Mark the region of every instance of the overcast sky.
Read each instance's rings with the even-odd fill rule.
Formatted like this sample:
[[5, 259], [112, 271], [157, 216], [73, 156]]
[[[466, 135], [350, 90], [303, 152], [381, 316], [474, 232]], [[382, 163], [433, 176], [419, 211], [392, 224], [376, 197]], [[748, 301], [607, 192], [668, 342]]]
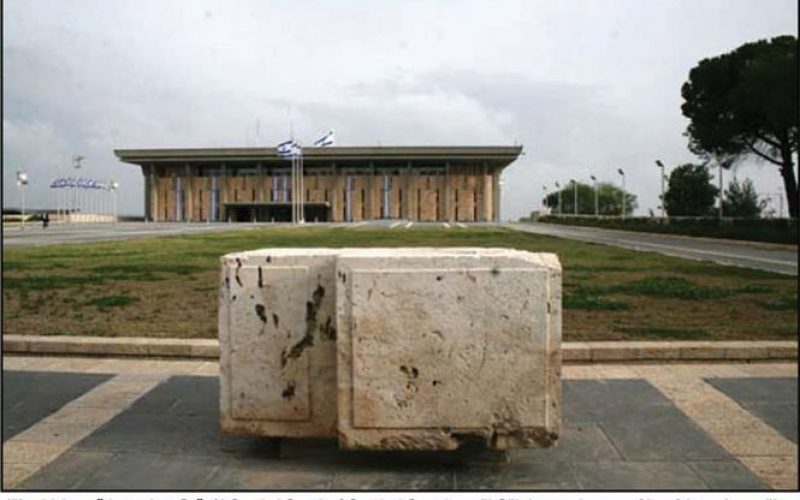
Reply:
[[[680, 88], [698, 60], [732, 50], [745, 42], [785, 34], [797, 35], [797, 0], [479, 1], [328, 2], [81, 0], [8, 0], [3, 3], [3, 154], [4, 206], [19, 206], [14, 170], [21, 166], [31, 175], [27, 206], [54, 206], [55, 197], [47, 186], [54, 176], [70, 174], [70, 157], [77, 152], [87, 156], [84, 174], [121, 181], [121, 213], [143, 214], [143, 179], [138, 167], [120, 163], [112, 153], [115, 148], [272, 146], [287, 138], [292, 121], [295, 135], [307, 144], [329, 129], [335, 129], [337, 145], [523, 145], [526, 153], [506, 170], [503, 218], [516, 218], [540, 207], [542, 186], [590, 176], [619, 183], [618, 167], [627, 171], [627, 187], [638, 196], [641, 215], [658, 206], [659, 176], [655, 158], [670, 166], [694, 160], [683, 134], [687, 124], [680, 111]], [[736, 176], [753, 178], [759, 192], [783, 192], [777, 166], [752, 162], [739, 166]]]

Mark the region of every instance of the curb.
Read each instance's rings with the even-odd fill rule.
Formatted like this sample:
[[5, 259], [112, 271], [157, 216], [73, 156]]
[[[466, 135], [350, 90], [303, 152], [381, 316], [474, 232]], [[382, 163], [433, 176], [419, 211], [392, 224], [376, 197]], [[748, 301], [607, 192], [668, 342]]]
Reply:
[[[794, 341], [596, 341], [592, 342], [562, 342], [562, 359], [565, 364], [598, 363], [708, 361], [726, 362], [769, 361], [796, 361], [798, 356], [798, 343]], [[219, 359], [219, 344], [217, 339], [186, 339], [126, 337], [49, 336], [3, 335], [3, 354], [147, 357], [180, 358], [215, 360]]]

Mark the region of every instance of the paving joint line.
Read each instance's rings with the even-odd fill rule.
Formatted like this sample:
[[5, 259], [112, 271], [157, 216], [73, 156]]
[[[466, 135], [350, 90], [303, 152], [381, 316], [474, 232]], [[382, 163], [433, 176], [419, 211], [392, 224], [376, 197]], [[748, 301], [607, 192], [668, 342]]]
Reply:
[[[3, 443], [3, 488], [8, 489], [17, 486], [67, 451], [80, 441], [91, 434], [130, 407], [134, 402], [168, 378], [169, 374], [132, 377], [126, 374], [119, 374], [74, 399], [55, 412], [49, 415]], [[84, 424], [83, 428], [77, 429], [71, 428], [67, 434], [59, 428], [77, 422]], [[132, 382], [138, 387], [135, 391], [120, 391]], [[128, 396], [116, 400], [108, 398], [108, 394], [116, 395], [123, 394]]]
[[[678, 376], [659, 374], [650, 374], [646, 379], [672, 402], [676, 407], [705, 431], [721, 446], [760, 479], [774, 489], [793, 489], [797, 487], [797, 445], [784, 437], [773, 428], [706, 381], [702, 376]], [[753, 449], [744, 444], [754, 444], [744, 442], [740, 432], [725, 432], [718, 424], [720, 419], [708, 410], [707, 404], [713, 405], [714, 411], [723, 414], [725, 422], [735, 421], [737, 428], [746, 428], [748, 437], [758, 434], [758, 442], [771, 444], [770, 451]], [[776, 467], [784, 474], [765, 474], [751, 459], [754, 458], [772, 458], [772, 467]], [[795, 459], [794, 464], [780, 469], [780, 464], [786, 457]], [[793, 482], [794, 487], [786, 483]]]

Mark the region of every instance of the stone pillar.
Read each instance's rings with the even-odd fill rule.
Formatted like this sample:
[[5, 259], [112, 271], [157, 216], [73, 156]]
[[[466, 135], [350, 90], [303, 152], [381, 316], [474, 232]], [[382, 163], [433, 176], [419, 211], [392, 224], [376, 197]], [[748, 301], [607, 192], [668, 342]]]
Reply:
[[150, 183], [150, 178], [148, 173], [148, 169], [143, 165], [141, 167], [144, 180], [144, 216], [146, 221], [149, 220], [150, 214], [150, 192], [151, 188]]
[[259, 163], [257, 167], [258, 171], [258, 188], [257, 193], [258, 199], [256, 200], [260, 203], [265, 203], [265, 177], [263, 164]]
[[496, 222], [500, 222], [500, 183], [498, 182], [500, 179], [500, 170], [495, 170], [492, 174], [492, 220]]
[[221, 169], [220, 180], [218, 188], [220, 194], [219, 207], [217, 207], [219, 215], [219, 222], [227, 222], [227, 216], [224, 204], [228, 201], [227, 198], [227, 178], [226, 165], [221, 163]]
[[155, 222], [160, 220], [159, 213], [159, 206], [158, 201], [159, 197], [158, 180], [155, 165], [151, 164], [150, 167], [150, 189], [151, 187], [150, 196], [151, 204], [150, 208], [151, 220]]
[[450, 167], [449, 162], [445, 162], [444, 185], [443, 195], [444, 197], [444, 213], [442, 219], [448, 221], [453, 221], [453, 216], [450, 210], [451, 206], [450, 199]]
[[[380, 214], [376, 215], [375, 196], [376, 198], [375, 173], [374, 166], [373, 162], [369, 162], [369, 180], [367, 192], [369, 201], [368, 206], [368, 210], [367, 219], [380, 219]], [[380, 190], [377, 190], [377, 195], [380, 195]], [[380, 203], [378, 203], [378, 207], [380, 207]]]
[[194, 176], [191, 168], [188, 164], [185, 166], [186, 178], [186, 184], [183, 189], [184, 193], [184, 202], [185, 204], [184, 209], [185, 213], [184, 222], [191, 222], [193, 219], [193, 210], [194, 206], [193, 202], [194, 186], [193, 180]]

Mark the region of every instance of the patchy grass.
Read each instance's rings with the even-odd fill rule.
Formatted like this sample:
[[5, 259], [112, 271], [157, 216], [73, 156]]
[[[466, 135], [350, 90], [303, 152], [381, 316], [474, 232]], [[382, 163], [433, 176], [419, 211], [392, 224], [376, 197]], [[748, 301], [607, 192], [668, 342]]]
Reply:
[[714, 286], [704, 286], [696, 284], [684, 278], [672, 276], [657, 276], [634, 281], [605, 287], [608, 293], [620, 293], [628, 295], [640, 295], [652, 297], [671, 298], [686, 300], [706, 300], [724, 298], [733, 294], [735, 290]]
[[110, 242], [5, 249], [3, 259], [3, 332], [14, 334], [198, 337], [217, 336], [217, 288], [219, 257], [225, 253], [268, 247], [464, 246], [503, 247], [558, 253], [564, 269], [563, 330], [564, 340], [653, 339], [797, 339], [797, 282], [795, 277], [681, 259], [589, 243], [552, 238], [495, 227], [460, 229], [429, 228], [264, 228], [186, 236], [174, 236]]
[[617, 310], [628, 309], [628, 305], [619, 301], [607, 299], [597, 295], [592, 294], [582, 290], [579, 290], [575, 292], [565, 291], [563, 295], [563, 309], [568, 310], [614, 311]]
[[102, 311], [114, 308], [123, 307], [134, 303], [138, 301], [138, 299], [124, 295], [112, 295], [94, 299], [89, 301], [88, 304], [95, 306]]
[[798, 299], [797, 294], [784, 294], [786, 295], [781, 295], [769, 301], [762, 301], [758, 303], [764, 308], [771, 311], [796, 311], [798, 306]]

